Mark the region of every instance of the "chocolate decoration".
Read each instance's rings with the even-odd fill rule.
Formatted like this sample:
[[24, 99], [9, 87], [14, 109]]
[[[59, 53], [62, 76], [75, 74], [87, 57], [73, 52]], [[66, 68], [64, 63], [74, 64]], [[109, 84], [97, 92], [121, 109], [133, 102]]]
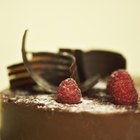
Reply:
[[[79, 82], [79, 78], [77, 70], [77, 66], [75, 57], [69, 53], [56, 53], [58, 54], [52, 53], [40, 53], [36, 54], [42, 56], [40, 57], [38, 57], [38, 59], [42, 59], [41, 57], [43, 56], [44, 57], [48, 59], [45, 59], [45, 63], [46, 62], [50, 61], [48, 62], [54, 67], [50, 67], [50, 65], [47, 66], [45, 72], [44, 70], [44, 75], [40, 75], [36, 73], [28, 60], [26, 55], [27, 53], [25, 49], [25, 42], [27, 31], [28, 30], [26, 30], [23, 37], [22, 44], [22, 55], [25, 67], [35, 82], [45, 90], [48, 92], [56, 93], [57, 91], [57, 87], [59, 87], [55, 85], [56, 79], [59, 80], [59, 83], [63, 80], [70, 77], [71, 78], [75, 79], [81, 88], [82, 92], [84, 92], [89, 89], [93, 87], [97, 82], [99, 78], [98, 76], [95, 76], [88, 80], [81, 83]], [[65, 74], [62, 75], [58, 77], [59, 74], [58, 73], [59, 71], [57, 70], [60, 70], [65, 67], [67, 68], [64, 70], [70, 74], [64, 77]], [[30, 52], [31, 56], [32, 54], [34, 59], [35, 56], [35, 53]], [[67, 59], [69, 63], [68, 64], [64, 63]], [[53, 83], [53, 84], [51, 83], [52, 81]], [[46, 80], [45, 78], [46, 75]], [[47, 56], [48, 54], [48, 58]]]
[[29, 86], [30, 89], [35, 86], [36, 86], [36, 83], [45, 89], [46, 91], [51, 92], [56, 92], [57, 88], [61, 81], [69, 77], [73, 78], [77, 81], [83, 93], [90, 89], [98, 82], [99, 78], [105, 78], [109, 75], [115, 70], [122, 68], [125, 69], [126, 67], [126, 61], [124, 57], [122, 55], [115, 52], [96, 50], [85, 52], [81, 50], [64, 49], [60, 48], [59, 53], [40, 52], [34, 53], [36, 52], [30, 52], [32, 58], [31, 60], [28, 60], [27, 55], [30, 53], [25, 51], [25, 45], [27, 30], [26, 30], [23, 37], [22, 46], [22, 54], [24, 63], [21, 63], [14, 65], [8, 67], [8, 76], [9, 74], [11, 88], [23, 88]]
[[[30, 63], [32, 67], [37, 74], [42, 76], [44, 79], [48, 81], [48, 80], [55, 85], [57, 85], [65, 78], [69, 77], [69, 72], [67, 70], [67, 66], [59, 67], [59, 69], [55, 67], [55, 63], [53, 64], [51, 64], [43, 60], [34, 60], [30, 62]], [[31, 88], [31, 86], [35, 86], [36, 85], [34, 81], [32, 79], [30, 75], [26, 69], [23, 63], [18, 64], [14, 65], [8, 67], [8, 72], [11, 88], [23, 88], [28, 85], [29, 85], [29, 88]], [[56, 78], [57, 76], [57, 80]]]
[[82, 83], [83, 82], [86, 80], [85, 76], [85, 72], [83, 66], [83, 53], [85, 53], [81, 50], [75, 49], [77, 50], [67, 49], [61, 48], [60, 47], [59, 52], [66, 52], [71, 54], [75, 56], [76, 60], [77, 68], [80, 82]]
[[[49, 54], [48, 57], [49, 61], [53, 66], [54, 64], [53, 68], [48, 65], [49, 66], [45, 68], [49, 70], [49, 75], [46, 70], [45, 73], [46, 74], [48, 78], [50, 74], [52, 76], [46, 80], [45, 80], [43, 76], [37, 74], [34, 70], [30, 64], [30, 62], [28, 60], [26, 55], [27, 53], [25, 49], [25, 45], [27, 30], [26, 30], [23, 37], [22, 46], [22, 55], [25, 67], [35, 82], [45, 90], [48, 92], [55, 93], [57, 92], [57, 86], [56, 86], [53, 84], [51, 84], [49, 79], [51, 79], [51, 80], [55, 78], [54, 82], [57, 78], [58, 79], [62, 80], [56, 76], [56, 78], [55, 75], [52, 79], [53, 74], [54, 76], [56, 72], [57, 74], [57, 69], [62, 69], [60, 68], [66, 67], [68, 68], [64, 71], [67, 71], [69, 74], [70, 75], [66, 78], [71, 77], [77, 81], [78, 83], [77, 68], [75, 60], [75, 57], [73, 55], [67, 54], [62, 54], [46, 53], [45, 55]], [[67, 61], [65, 60], [68, 59], [70, 63], [69, 64], [71, 65], [66, 65], [66, 64], [62, 62], [65, 61], [63, 62]], [[31, 53], [29, 54], [33, 54], [35, 53]], [[61, 60], [62, 60], [64, 61], [60, 61]], [[53, 70], [55, 70], [56, 68], [56, 71]], [[56, 61], [53, 61], [54, 60]], [[63, 78], [64, 80], [64, 77]]]
[[17, 78], [10, 80], [10, 83], [11, 89], [25, 89], [32, 90], [33, 86], [37, 85], [36, 84], [32, 78], [30, 77], [24, 77], [26, 78], [16, 79]]
[[66, 49], [60, 48], [60, 52], [66, 52], [72, 54], [76, 57], [76, 61], [78, 66], [78, 73], [80, 77], [80, 80], [83, 81], [87, 80], [89, 78], [100, 74], [101, 78], [105, 78], [110, 75], [113, 71], [120, 69], [126, 69], [126, 59], [120, 54], [116, 52], [100, 50], [94, 50], [86, 52], [84, 52], [80, 50], [76, 50]]
[[126, 69], [126, 61], [125, 59], [121, 54], [114, 52], [99, 50], [92, 50], [94, 51], [90, 51], [83, 54], [83, 66], [85, 74], [86, 79], [90, 78], [90, 77], [95, 75], [100, 74], [102, 78], [104, 78], [111, 74], [114, 71], [120, 69]]

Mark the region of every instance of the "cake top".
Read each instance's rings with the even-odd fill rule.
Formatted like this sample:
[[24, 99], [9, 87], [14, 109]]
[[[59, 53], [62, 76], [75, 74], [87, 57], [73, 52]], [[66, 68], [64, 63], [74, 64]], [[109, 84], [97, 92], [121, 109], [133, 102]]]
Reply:
[[[2, 95], [3, 101], [5, 103], [12, 103], [16, 105], [24, 105], [25, 107], [29, 107], [41, 110], [46, 110], [62, 112], [69, 112], [80, 113], [85, 112], [95, 114], [114, 114], [132, 112], [138, 113], [140, 112], [139, 105], [140, 107], [139, 102], [137, 106], [125, 106], [115, 105], [112, 103], [107, 101], [99, 100], [96, 98], [83, 97], [81, 100], [81, 103], [77, 104], [65, 104], [59, 103], [56, 101], [56, 97], [55, 94], [45, 94], [29, 95], [29, 93], [24, 91], [20, 91], [18, 90], [13, 92], [9, 90], [5, 91], [4, 91]], [[100, 97], [105, 95], [104, 94], [104, 93], [100, 93]]]

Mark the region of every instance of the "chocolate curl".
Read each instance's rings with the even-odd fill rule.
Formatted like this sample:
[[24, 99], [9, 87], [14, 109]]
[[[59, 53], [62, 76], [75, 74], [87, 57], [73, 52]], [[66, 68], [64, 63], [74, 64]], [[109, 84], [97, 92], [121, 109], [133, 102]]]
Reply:
[[[77, 70], [75, 58], [74, 56], [67, 53], [62, 53], [56, 54], [52, 53], [45, 53], [46, 57], [47, 55], [52, 59], [49, 59], [50, 65], [48, 65], [44, 71], [44, 73], [46, 76], [52, 75], [52, 76], [58, 73], [58, 70], [62, 71], [62, 69], [64, 70], [63, 73], [64, 71], [63, 76], [66, 73], [68, 73], [66, 77], [70, 77], [74, 79], [78, 82]], [[50, 77], [48, 80], [44, 80], [46, 79], [42, 76], [36, 73], [36, 72], [31, 65], [27, 58], [27, 54], [30, 52], [27, 52], [26, 53], [25, 46], [26, 40], [27, 30], [26, 30], [23, 36], [22, 45], [22, 56], [24, 63], [24, 65], [27, 70], [34, 81], [41, 87], [46, 91], [52, 93], [56, 93], [57, 91], [57, 86], [53, 84], [51, 84], [49, 80], [53, 79], [53, 77]], [[67, 60], [68, 62], [68, 64], [63, 63]], [[36, 54], [31, 52], [29, 53], [32, 55]], [[54, 80], [58, 79], [58, 77], [54, 77], [55, 78]], [[49, 71], [49, 75], [46, 74], [45, 73], [48, 73]], [[49, 61], [44, 60], [47, 62]], [[51, 65], [53, 66], [50, 66]]]

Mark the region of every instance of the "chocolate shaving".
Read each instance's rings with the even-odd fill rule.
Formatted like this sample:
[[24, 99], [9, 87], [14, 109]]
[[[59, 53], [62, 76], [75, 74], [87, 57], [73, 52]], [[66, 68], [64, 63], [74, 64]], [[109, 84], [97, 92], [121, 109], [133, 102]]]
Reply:
[[36, 75], [36, 71], [35, 73], [34, 70], [31, 66], [26, 56], [26, 52], [27, 53], [25, 49], [26, 38], [27, 30], [26, 30], [23, 36], [22, 45], [22, 56], [24, 63], [25, 67], [30, 74], [33, 79], [38, 85], [44, 89], [49, 92], [56, 92], [57, 88], [57, 87], [52, 85], [46, 81], [41, 77], [37, 74]]
[[[65, 66], [66, 68], [66, 69], [63, 75], [67, 72], [70, 74], [66, 76], [68, 77], [66, 78], [70, 77], [74, 79], [78, 82], [77, 69], [75, 58], [74, 56], [67, 53], [58, 53], [60, 54], [49, 53], [49, 56], [51, 56], [50, 62], [53, 66], [54, 67], [50, 67], [49, 64], [44, 71], [44, 73], [47, 72], [49, 72], [49, 75], [45, 74], [47, 78], [48, 77], [51, 75], [52, 75], [49, 79], [55, 80], [59, 77], [53, 77], [53, 75], [58, 74], [58, 70], [59, 70]], [[22, 55], [25, 67], [30, 74], [30, 75], [36, 83], [46, 91], [52, 93], [56, 93], [58, 86], [56, 86], [53, 84], [51, 84], [49, 80], [45, 80], [44, 77], [39, 75], [35, 72], [27, 58], [27, 53], [29, 52], [26, 52], [25, 48], [25, 44], [27, 32], [27, 30], [26, 30], [23, 37], [22, 46]], [[66, 59], [67, 57], [67, 60], [71, 63], [69, 64], [64, 64], [63, 61], [64, 63]], [[31, 51], [30, 54], [33, 54]], [[60, 64], [60, 65], [58, 64], [59, 62]], [[55, 59], [55, 64], [54, 62]], [[60, 61], [63, 60], [62, 62]]]

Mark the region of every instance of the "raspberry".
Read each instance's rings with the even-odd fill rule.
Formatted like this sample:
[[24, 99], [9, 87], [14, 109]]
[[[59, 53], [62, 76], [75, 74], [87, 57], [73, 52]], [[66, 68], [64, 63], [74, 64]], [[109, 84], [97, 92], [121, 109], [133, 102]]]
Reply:
[[60, 84], [58, 88], [57, 97], [57, 101], [61, 103], [76, 104], [80, 102], [81, 98], [81, 91], [78, 86], [74, 79], [70, 78], [66, 78], [68, 79], [63, 80]]
[[137, 103], [138, 96], [137, 92], [134, 87], [134, 85], [130, 82], [132, 81], [126, 80], [119, 80], [121, 81], [117, 81], [113, 84], [112, 89], [112, 95], [113, 99], [116, 104], [125, 105], [132, 105], [136, 103]]
[[126, 105], [133, 105], [137, 103], [138, 98], [138, 94], [134, 86], [134, 83], [130, 75], [124, 70], [119, 70], [114, 72], [113, 73], [109, 78], [107, 85], [107, 90], [108, 92], [112, 97], [115, 104]]
[[113, 93], [111, 92], [112, 90], [113, 85], [116, 81], [121, 80], [128, 80], [132, 82], [133, 85], [133, 81], [131, 77], [127, 71], [122, 69], [120, 69], [118, 70], [113, 72], [108, 79], [107, 85], [107, 89], [108, 93]]

